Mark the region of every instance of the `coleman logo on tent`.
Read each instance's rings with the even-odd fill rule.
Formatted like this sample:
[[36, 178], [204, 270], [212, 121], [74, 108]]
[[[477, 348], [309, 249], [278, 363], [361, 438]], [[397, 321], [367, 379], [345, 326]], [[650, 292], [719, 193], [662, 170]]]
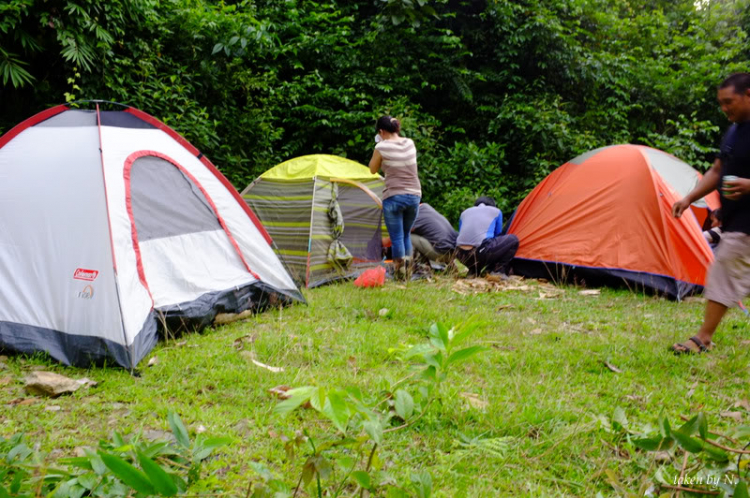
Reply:
[[96, 270], [85, 269], [81, 268], [76, 268], [74, 275], [74, 279], [78, 279], [88, 281], [94, 281], [98, 275], [99, 272]]
[[94, 292], [93, 287], [90, 285], [86, 285], [82, 291], [78, 293], [78, 297], [82, 299], [86, 299], [88, 300], [93, 298]]

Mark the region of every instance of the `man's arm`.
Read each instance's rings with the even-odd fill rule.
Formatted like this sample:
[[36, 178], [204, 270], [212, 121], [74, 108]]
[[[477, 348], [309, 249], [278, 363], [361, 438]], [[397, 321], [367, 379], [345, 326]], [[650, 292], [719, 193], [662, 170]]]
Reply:
[[721, 160], [717, 158], [711, 167], [697, 184], [694, 189], [683, 198], [675, 203], [672, 208], [672, 214], [678, 219], [687, 208], [695, 201], [707, 195], [717, 188], [720, 180]]

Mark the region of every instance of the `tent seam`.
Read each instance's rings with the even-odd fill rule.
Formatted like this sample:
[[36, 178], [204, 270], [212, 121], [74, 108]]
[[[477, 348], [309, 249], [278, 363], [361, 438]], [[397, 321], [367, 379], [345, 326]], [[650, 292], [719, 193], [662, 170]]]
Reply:
[[103, 153], [103, 143], [101, 131], [101, 117], [99, 103], [96, 104], [97, 125], [99, 144], [101, 172], [105, 198], [105, 210], [107, 214], [107, 219], [113, 268], [113, 277], [118, 307], [120, 315], [120, 321], [123, 339], [123, 346], [129, 357], [131, 371], [135, 369], [135, 352], [134, 350], [135, 340], [132, 345], [128, 345], [126, 328], [124, 321], [124, 314], [122, 308], [121, 295], [119, 287], [119, 283], [111, 222], [111, 218], [109, 210], [108, 195], [107, 191]]

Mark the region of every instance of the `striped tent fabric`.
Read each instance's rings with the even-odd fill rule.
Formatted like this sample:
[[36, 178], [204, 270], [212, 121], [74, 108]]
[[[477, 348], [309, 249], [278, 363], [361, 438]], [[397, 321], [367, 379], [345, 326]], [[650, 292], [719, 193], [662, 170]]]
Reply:
[[272, 180], [261, 180], [254, 185], [250, 193], [243, 192], [242, 197], [253, 209], [274, 243], [276, 252], [287, 268], [293, 279], [298, 283], [305, 282], [305, 273], [307, 265], [308, 243], [311, 221], [311, 208], [313, 200], [313, 182], [309, 180], [286, 181]]
[[[322, 155], [314, 155], [293, 159], [279, 165], [260, 176], [242, 192], [242, 197], [258, 216], [274, 243], [276, 252], [296, 282], [309, 288], [321, 285], [338, 279], [356, 276], [365, 269], [378, 265], [382, 259], [382, 242], [383, 226], [381, 201], [384, 184], [380, 175], [372, 175], [365, 166], [341, 157]], [[333, 201], [343, 215], [343, 231], [337, 239], [354, 258], [344, 269], [329, 257], [329, 249], [336, 239], [335, 222], [329, 214]]]

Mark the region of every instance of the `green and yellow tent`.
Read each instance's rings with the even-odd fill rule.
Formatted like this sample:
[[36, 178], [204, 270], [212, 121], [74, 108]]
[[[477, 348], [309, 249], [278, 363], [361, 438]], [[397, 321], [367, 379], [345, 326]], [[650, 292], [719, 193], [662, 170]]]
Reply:
[[379, 264], [382, 258], [382, 236], [383, 230], [381, 197], [384, 186], [382, 176], [370, 173], [368, 168], [354, 161], [336, 156], [319, 154], [299, 157], [284, 162], [265, 172], [243, 190], [242, 197], [257, 215], [275, 243], [277, 253], [297, 282], [308, 288], [323, 284], [336, 279], [355, 276], [365, 269]]

